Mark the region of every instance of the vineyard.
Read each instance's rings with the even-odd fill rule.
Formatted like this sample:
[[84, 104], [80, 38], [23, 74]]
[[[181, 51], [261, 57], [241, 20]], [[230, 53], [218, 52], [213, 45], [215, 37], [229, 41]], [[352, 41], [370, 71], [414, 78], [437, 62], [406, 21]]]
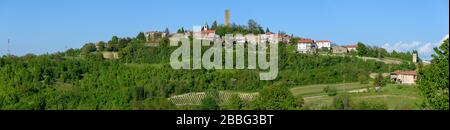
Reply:
[[[174, 104], [179, 106], [188, 105], [200, 105], [201, 101], [206, 97], [206, 93], [204, 92], [197, 92], [195, 93], [189, 93], [181, 95], [174, 96], [169, 98], [169, 102], [170, 101]], [[254, 99], [258, 94], [259, 93], [250, 93], [232, 92], [220, 91], [219, 94], [220, 104], [229, 104], [229, 100], [233, 94], [238, 94], [242, 101], [250, 101]]]

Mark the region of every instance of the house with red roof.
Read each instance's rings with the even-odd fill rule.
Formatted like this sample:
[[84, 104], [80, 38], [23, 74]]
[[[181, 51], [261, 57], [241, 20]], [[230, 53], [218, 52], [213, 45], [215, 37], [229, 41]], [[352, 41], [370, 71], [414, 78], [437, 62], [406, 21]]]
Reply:
[[206, 26], [204, 27], [200, 30], [198, 30], [194, 31], [194, 38], [202, 40], [215, 41], [215, 40], [220, 38], [220, 36], [216, 34], [216, 30], [212, 30], [208, 29]]
[[331, 48], [331, 42], [328, 40], [319, 40], [315, 42], [317, 44], [317, 48], [320, 49], [324, 48], [329, 49]]
[[353, 51], [357, 51], [357, 45], [347, 45], [343, 47], [347, 48], [348, 53], [349, 52]]
[[395, 83], [410, 85], [416, 84], [417, 76], [417, 72], [413, 70], [404, 71], [400, 70], [396, 70], [398, 71], [393, 72], [390, 74], [390, 78], [391, 80], [397, 82]]
[[315, 40], [309, 39], [300, 39], [297, 44], [297, 51], [300, 53], [309, 53], [314, 52], [317, 48], [317, 46], [315, 42], [313, 41]]
[[289, 35], [281, 34], [277, 34], [270, 32], [266, 32], [268, 33], [262, 34], [259, 35], [260, 43], [267, 43], [265, 42], [277, 43], [282, 42], [289, 43], [290, 39], [290, 36]]

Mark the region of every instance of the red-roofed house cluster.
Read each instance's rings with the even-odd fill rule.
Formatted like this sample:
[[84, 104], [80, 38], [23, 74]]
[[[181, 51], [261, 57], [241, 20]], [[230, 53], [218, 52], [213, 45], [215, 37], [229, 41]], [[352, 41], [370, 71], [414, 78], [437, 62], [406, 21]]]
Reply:
[[335, 44], [332, 44], [332, 42], [328, 40], [317, 40], [317, 41], [310, 39], [304, 38], [300, 38], [297, 44], [297, 51], [300, 53], [310, 53], [315, 52], [320, 49], [328, 50], [332, 50], [333, 53], [337, 54], [341, 54], [348, 53], [352, 51], [356, 51], [356, 45], [339, 46]]

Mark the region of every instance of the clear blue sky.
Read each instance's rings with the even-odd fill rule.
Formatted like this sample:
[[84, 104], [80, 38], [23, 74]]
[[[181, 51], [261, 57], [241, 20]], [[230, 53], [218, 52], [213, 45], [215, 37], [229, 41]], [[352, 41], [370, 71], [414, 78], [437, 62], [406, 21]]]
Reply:
[[265, 27], [270, 27], [272, 31], [281, 30], [298, 36], [316, 39], [327, 39], [339, 44], [350, 44], [360, 41], [372, 45], [382, 46], [390, 50], [394, 49], [401, 50], [419, 49], [426, 53], [433, 46], [437, 46], [439, 41], [449, 33], [449, 0], [274, 0], [163, 0], [54, 0], [0, 0], [0, 55], [6, 54], [7, 38], [12, 39], [11, 52], [16, 55], [23, 55], [27, 53], [43, 54], [49, 52], [63, 51], [65, 46], [78, 48], [87, 42], [107, 41], [114, 35], [122, 37], [134, 37], [139, 31], [162, 30], [167, 27], [173, 32], [180, 27], [192, 28], [193, 25], [199, 25], [216, 20], [223, 24], [224, 9], [231, 9], [231, 21], [240, 24], [246, 24], [249, 19], [254, 19]]

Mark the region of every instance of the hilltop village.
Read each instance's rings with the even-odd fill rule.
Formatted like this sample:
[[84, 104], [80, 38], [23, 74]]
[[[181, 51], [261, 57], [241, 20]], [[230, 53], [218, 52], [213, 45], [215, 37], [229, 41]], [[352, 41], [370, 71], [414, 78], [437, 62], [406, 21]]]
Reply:
[[[335, 43], [330, 40], [317, 40], [292, 35], [294, 34], [289, 35], [284, 32], [278, 31], [278, 33], [271, 32], [268, 28], [263, 31], [262, 27], [253, 20], [249, 20], [249, 26], [243, 26], [234, 24], [230, 24], [230, 13], [227, 9], [225, 13], [225, 21], [223, 25], [218, 25], [217, 21], [214, 21], [211, 27], [207, 24], [206, 24], [199, 29], [194, 31], [181, 28], [174, 33], [170, 33], [168, 29], [164, 31], [150, 31], [142, 34], [145, 41], [145, 46], [150, 47], [158, 47], [162, 40], [166, 39], [168, 40], [183, 37], [187, 38], [192, 37], [200, 40], [213, 41], [223, 38], [225, 34], [244, 34], [242, 35], [235, 35], [234, 44], [256, 43], [268, 43], [277, 40], [279, 44], [284, 44], [287, 46], [291, 46], [295, 49], [296, 53], [314, 55], [314, 54], [334, 56], [356, 56], [359, 58], [366, 60], [373, 60], [383, 62], [387, 64], [394, 64], [401, 65], [405, 60], [412, 64], [424, 63], [418, 57], [417, 52], [403, 54], [408, 58], [401, 58], [404, 60], [384, 58], [384, 56], [389, 55], [395, 56], [396, 52], [390, 54], [382, 48], [374, 47], [368, 47], [362, 43], [357, 43], [345, 45], [340, 45]], [[417, 78], [417, 74], [416, 70], [391, 70], [393, 71], [382, 75], [386, 77], [389, 76], [391, 80], [401, 84], [415, 85]], [[103, 58], [108, 59], [119, 59], [119, 53], [116, 51], [102, 51]], [[104, 50], [101, 48], [105, 48], [105, 43], [100, 42], [96, 44], [96, 50]], [[246, 34], [255, 34], [257, 37], [247, 37]], [[370, 76], [375, 79], [376, 75], [373, 74]], [[369, 54], [370, 49], [374, 54]], [[362, 50], [364, 52], [358, 52], [358, 50]]]
[[[230, 22], [230, 11], [226, 11], [224, 24], [214, 22], [189, 30], [182, 27], [173, 33], [168, 30], [141, 32], [135, 37], [113, 37], [107, 41], [85, 43], [82, 48], [70, 48], [63, 52], [40, 55], [28, 54], [20, 57], [9, 55], [0, 57], [0, 109], [43, 109], [122, 110], [159, 110], [163, 109], [198, 110], [347, 110], [386, 109], [399, 110], [421, 109], [416, 105], [421, 99], [418, 91], [429, 90], [420, 87], [434, 86], [439, 83], [448, 88], [442, 81], [447, 80], [446, 76], [436, 72], [445, 72], [448, 65], [445, 60], [447, 40], [436, 54], [442, 54], [428, 66], [418, 56], [417, 51], [409, 52], [388, 52], [382, 48], [363, 43], [339, 44], [330, 39], [315, 39], [298, 36], [280, 31], [276, 32], [262, 26], [253, 20], [249, 20], [247, 25], [239, 25]], [[253, 43], [276, 43], [278, 51], [277, 60], [278, 75], [272, 80], [261, 80], [261, 73], [269, 70], [248, 68], [240, 69], [210, 70], [203, 68], [189, 70], [175, 69], [171, 65], [172, 54], [180, 47], [171, 45], [171, 41], [176, 41], [180, 38], [192, 40], [197, 39], [209, 41], [225, 38], [227, 33], [235, 35], [234, 44], [244, 44], [248, 48]], [[200, 50], [208, 52], [211, 47], [202, 46]], [[254, 50], [248, 49], [246, 55], [253, 54]], [[243, 58], [245, 62], [249, 63], [249, 59]], [[442, 92], [439, 88], [436, 92]], [[257, 37], [247, 37], [252, 35]]]

